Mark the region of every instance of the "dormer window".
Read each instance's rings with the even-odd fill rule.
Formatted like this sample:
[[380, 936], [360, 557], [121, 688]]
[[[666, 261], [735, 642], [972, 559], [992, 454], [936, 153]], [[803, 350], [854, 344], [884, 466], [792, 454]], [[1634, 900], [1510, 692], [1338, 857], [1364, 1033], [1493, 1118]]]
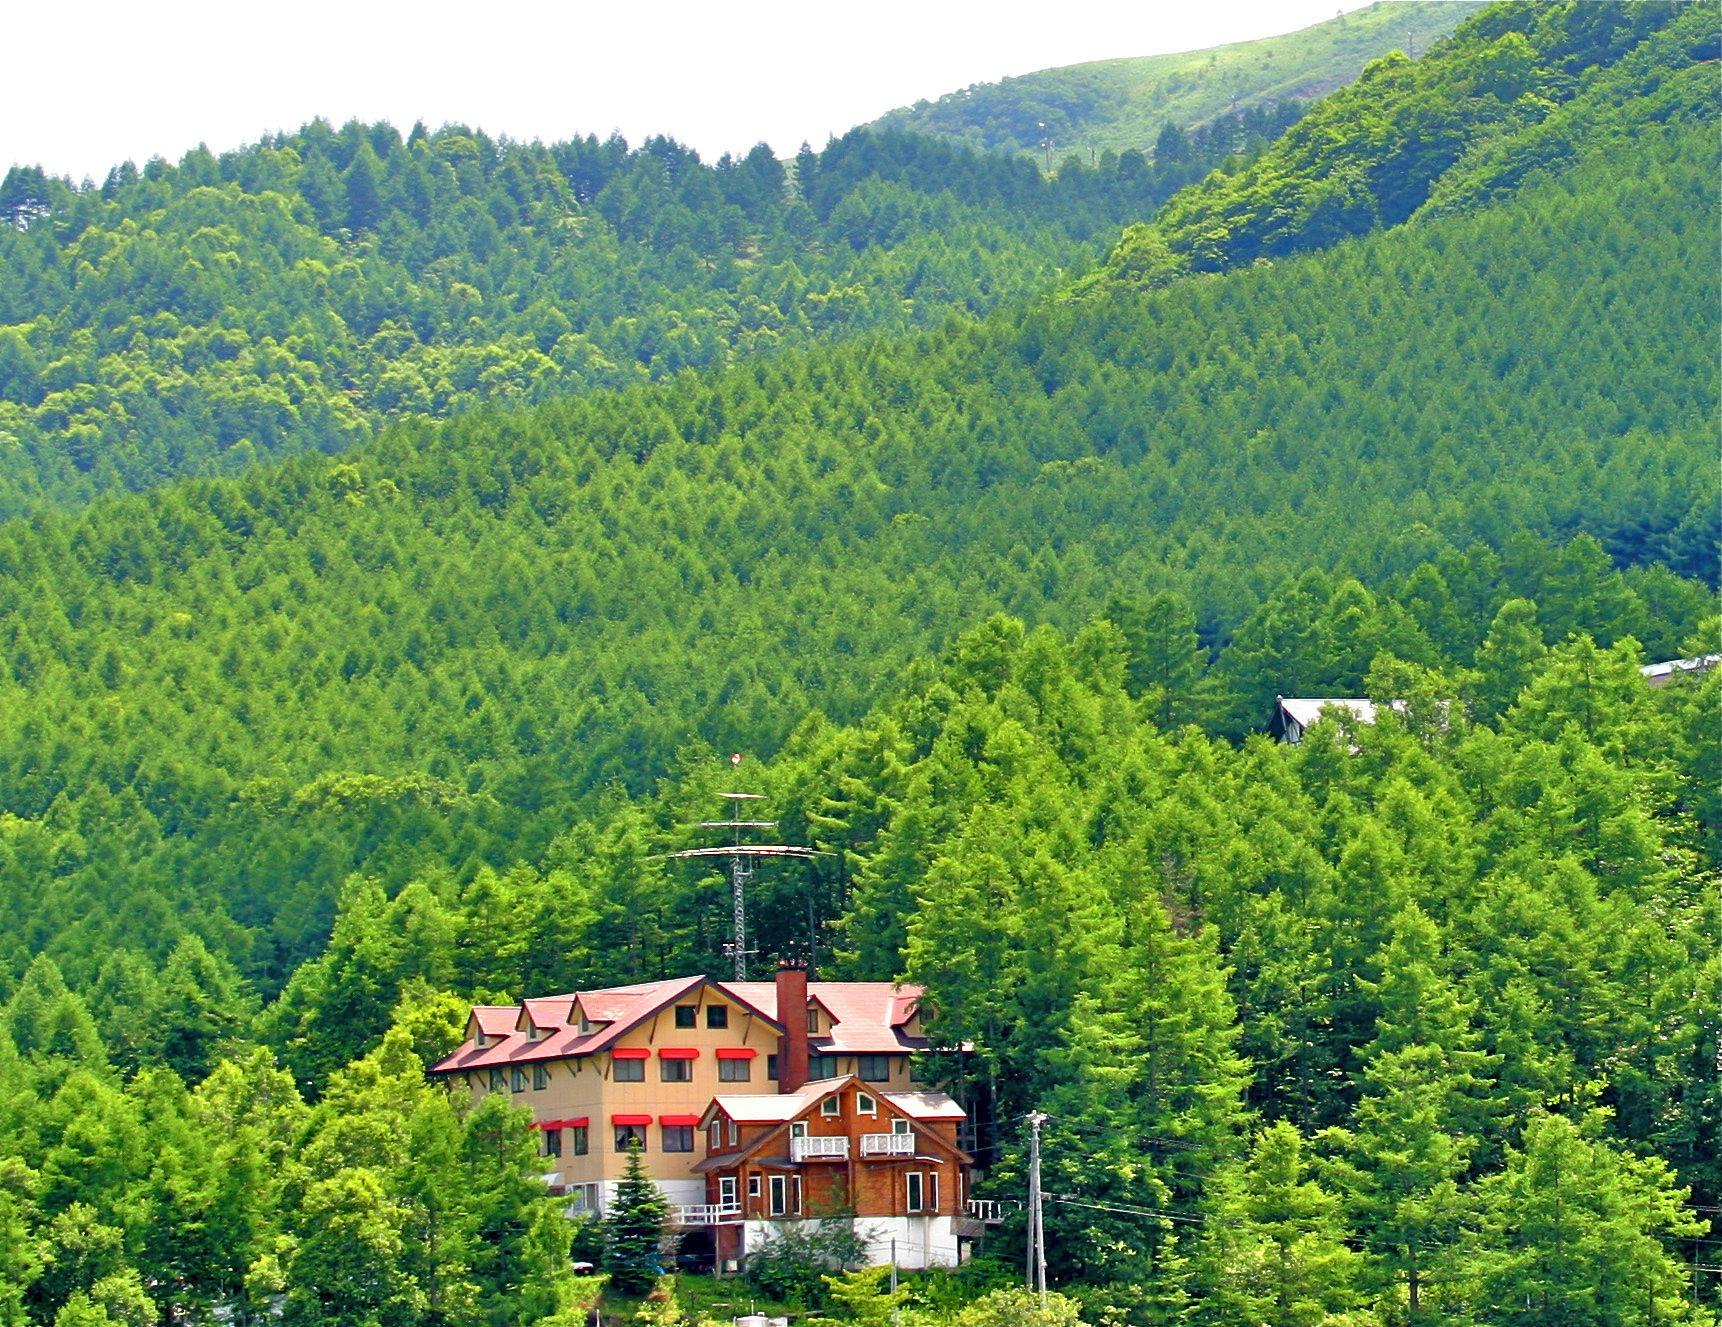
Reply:
[[819, 1012], [817, 1007], [809, 1006], [807, 1013], [807, 1031], [810, 1033], [818, 1033], [820, 1029]]
[[491, 1040], [485, 1032], [479, 1031], [476, 1037], [476, 1046], [480, 1049], [488, 1048], [491, 1044]]

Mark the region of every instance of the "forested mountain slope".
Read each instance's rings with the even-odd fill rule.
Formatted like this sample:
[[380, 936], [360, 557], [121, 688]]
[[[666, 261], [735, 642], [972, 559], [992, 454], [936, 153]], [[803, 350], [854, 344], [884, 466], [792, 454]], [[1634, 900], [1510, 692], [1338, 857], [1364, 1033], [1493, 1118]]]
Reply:
[[1439, 0], [1433, 3], [1379, 3], [1290, 34], [1185, 53], [1109, 60], [1051, 69], [977, 85], [885, 114], [874, 126], [943, 135], [995, 151], [1040, 154], [1048, 137], [1055, 157], [1101, 151], [1150, 150], [1167, 124], [1185, 132], [1238, 111], [1313, 100], [1355, 79], [1368, 62], [1396, 50], [1425, 51], [1480, 6], [1460, 0]]
[[[1630, 161], [1604, 151], [1500, 204], [1220, 279], [1047, 307], [1027, 317], [761, 360], [723, 374], [396, 429], [372, 447], [0, 526], [0, 693], [5, 885], [15, 965], [40, 948], [82, 964], [116, 941], [161, 945], [192, 929], [271, 982], [317, 945], [337, 881], [356, 868], [397, 880], [431, 859], [457, 871], [538, 854], [604, 781], [647, 787], [693, 735], [728, 749], [771, 750], [810, 712], [855, 717], [956, 631], [998, 609], [1074, 627], [1122, 592], [1176, 589], [1193, 605], [1231, 697], [1204, 715], [1219, 732], [1260, 724], [1274, 693], [1354, 694], [1377, 648], [1434, 665], [1467, 665], [1494, 611], [1516, 594], [1543, 604], [1550, 634], [1634, 635], [1656, 655], [1679, 652], [1708, 597], [1684, 576], [1714, 583], [1716, 308], [1712, 270], [1716, 181], [1710, 130], [1675, 126], [1642, 135]], [[1441, 569], [1369, 631], [1317, 623], [1375, 613], [1308, 569], [1389, 589]]]
[[402, 136], [389, 125], [312, 126], [241, 151], [116, 169], [102, 186], [79, 189], [15, 167], [0, 186], [0, 514], [188, 474], [231, 473], [270, 453], [343, 450], [393, 418], [448, 414], [478, 403], [525, 403], [592, 387], [626, 385], [776, 349], [882, 330], [901, 332], [984, 311], [1055, 285], [1173, 191], [1277, 134], [1284, 120], [1247, 114], [1186, 142], [1175, 159], [1151, 166], [1139, 154], [1046, 179], [1030, 164], [915, 135], [856, 131], [784, 166], [765, 148], [711, 165], [669, 139], [518, 145], [456, 127]]
[[1396, 55], [1371, 64], [1357, 83], [1324, 100], [1265, 153], [1238, 172], [1217, 174], [1178, 195], [1154, 219], [1129, 228], [1101, 271], [1080, 284], [1087, 291], [1120, 282], [1153, 284], [1329, 246], [1344, 238], [1403, 223], [1425, 206], [1447, 209], [1510, 187], [1534, 170], [1559, 167], [1583, 151], [1631, 151], [1638, 135], [1670, 121], [1716, 122], [1722, 12], [1715, 3], [1588, 4], [1495, 5], [1464, 24], [1429, 57], [1416, 63]]

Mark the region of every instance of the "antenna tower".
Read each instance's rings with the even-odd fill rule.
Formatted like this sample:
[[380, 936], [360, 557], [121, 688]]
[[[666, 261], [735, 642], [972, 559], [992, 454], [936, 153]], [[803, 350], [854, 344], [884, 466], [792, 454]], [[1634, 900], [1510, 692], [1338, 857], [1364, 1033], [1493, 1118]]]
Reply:
[[[727, 809], [726, 819], [699, 822], [700, 829], [732, 831], [732, 842], [723, 846], [685, 849], [664, 854], [667, 859], [729, 858], [733, 937], [723, 948], [733, 961], [733, 978], [739, 982], [747, 979], [748, 958], [758, 951], [747, 947], [746, 910], [745, 897], [759, 858], [811, 858], [822, 854], [818, 850], [794, 845], [749, 843], [743, 840], [744, 832], [776, 829], [777, 821], [746, 818], [748, 804], [766, 800], [763, 794], [737, 791], [719, 794]], [[733, 754], [730, 759], [732, 767], [739, 767], [742, 757]]]

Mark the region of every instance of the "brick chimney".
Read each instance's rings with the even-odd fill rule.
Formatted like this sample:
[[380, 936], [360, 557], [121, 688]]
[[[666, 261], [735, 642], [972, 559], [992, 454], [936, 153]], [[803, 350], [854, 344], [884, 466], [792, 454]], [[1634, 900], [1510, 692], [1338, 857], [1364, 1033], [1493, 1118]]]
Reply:
[[784, 958], [780, 964], [775, 980], [777, 1015], [783, 1030], [779, 1040], [778, 1067], [778, 1092], [793, 1093], [806, 1084], [809, 1074], [809, 1042], [807, 1026], [807, 969], [804, 961]]

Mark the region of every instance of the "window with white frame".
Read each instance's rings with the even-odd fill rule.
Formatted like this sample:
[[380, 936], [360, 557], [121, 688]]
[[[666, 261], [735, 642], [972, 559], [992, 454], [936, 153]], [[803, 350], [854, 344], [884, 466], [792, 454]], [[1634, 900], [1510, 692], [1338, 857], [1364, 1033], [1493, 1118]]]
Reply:
[[839, 1097], [835, 1094], [824, 1099], [821, 1104], [821, 1112], [824, 1117], [838, 1117], [841, 1113], [841, 1102]]
[[877, 1103], [875, 1098], [869, 1094], [864, 1092], [856, 1094], [856, 1104], [858, 1113], [871, 1116], [877, 1114]]
[[921, 1213], [924, 1209], [924, 1176], [922, 1172], [908, 1172], [905, 1177], [906, 1185], [906, 1210], [910, 1213]]
[[787, 1215], [788, 1210], [788, 1188], [787, 1177], [782, 1175], [771, 1175], [769, 1179], [769, 1200], [768, 1213], [773, 1216]]

